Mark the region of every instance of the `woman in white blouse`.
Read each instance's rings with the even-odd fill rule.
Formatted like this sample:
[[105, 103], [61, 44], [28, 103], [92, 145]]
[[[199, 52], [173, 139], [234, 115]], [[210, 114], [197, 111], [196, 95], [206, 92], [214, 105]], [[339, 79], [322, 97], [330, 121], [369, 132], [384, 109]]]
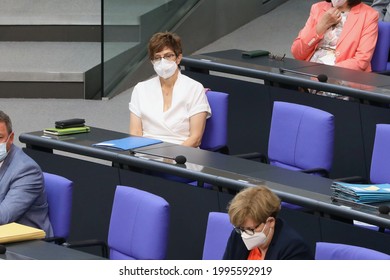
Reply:
[[182, 74], [178, 66], [182, 58], [182, 50], [180, 37], [173, 33], [167, 32], [161, 32], [153, 35], [149, 42], [148, 48], [149, 56], [157, 76], [145, 81], [138, 83], [133, 90], [131, 100], [129, 104], [130, 114], [130, 135], [142, 136], [159, 139], [163, 141], [193, 147], [199, 147], [204, 131], [206, 120], [211, 114], [211, 110], [206, 97], [204, 87], [198, 82]]

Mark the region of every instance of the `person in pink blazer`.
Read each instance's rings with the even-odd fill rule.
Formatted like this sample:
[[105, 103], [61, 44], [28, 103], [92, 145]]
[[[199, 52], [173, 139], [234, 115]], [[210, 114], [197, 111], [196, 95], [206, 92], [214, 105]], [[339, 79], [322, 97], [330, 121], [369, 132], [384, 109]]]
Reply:
[[369, 72], [371, 71], [371, 60], [376, 44], [378, 33], [378, 12], [369, 6], [361, 2], [361, 0], [326, 0], [312, 5], [309, 17], [303, 29], [299, 32], [298, 36], [294, 41], [291, 48], [291, 52], [296, 59], [309, 61]]

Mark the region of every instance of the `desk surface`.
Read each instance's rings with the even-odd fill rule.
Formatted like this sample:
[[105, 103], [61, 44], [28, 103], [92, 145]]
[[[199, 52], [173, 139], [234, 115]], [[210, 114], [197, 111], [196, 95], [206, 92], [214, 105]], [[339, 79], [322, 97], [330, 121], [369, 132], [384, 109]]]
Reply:
[[[81, 155], [94, 157], [144, 169], [162, 172], [213, 184], [235, 190], [250, 186], [264, 183], [280, 196], [282, 200], [300, 205], [318, 211], [341, 216], [345, 218], [354, 219], [384, 227], [390, 228], [390, 216], [379, 214], [375, 208], [361, 205], [350, 206], [346, 207], [332, 201], [330, 187], [333, 181], [329, 179], [288, 170], [273, 166], [222, 154], [166, 143], [157, 144], [134, 150], [135, 155], [125, 151], [119, 151], [94, 147], [91, 145], [103, 141], [121, 138], [129, 136], [128, 134], [92, 127], [91, 132], [58, 138], [44, 135], [42, 131], [21, 134], [19, 138], [21, 142], [26, 144], [28, 148], [51, 151], [51, 149], [70, 152]], [[174, 157], [178, 155], [184, 155], [187, 159], [186, 164], [176, 164], [171, 160], [162, 160], [162, 157]], [[151, 154], [156, 156], [144, 156], [141, 151]]]
[[94, 255], [83, 252], [52, 243], [47, 242], [39, 240], [35, 240], [31, 241], [21, 242], [14, 243], [4, 244], [7, 250], [4, 254], [0, 254], [0, 259], [9, 260], [104, 260], [104, 258]]
[[[181, 64], [186, 67], [210, 70], [256, 78], [274, 82], [283, 83], [333, 92], [357, 98], [390, 103], [390, 76], [381, 75], [374, 73], [369, 73], [338, 67], [286, 58], [282, 61], [266, 56], [251, 58], [241, 56], [242, 50], [234, 50], [223, 51], [190, 56], [183, 58]], [[298, 74], [285, 72], [281, 73], [279, 68], [283, 68], [313, 75], [325, 74], [329, 78], [326, 83], [319, 82], [314, 78]]]

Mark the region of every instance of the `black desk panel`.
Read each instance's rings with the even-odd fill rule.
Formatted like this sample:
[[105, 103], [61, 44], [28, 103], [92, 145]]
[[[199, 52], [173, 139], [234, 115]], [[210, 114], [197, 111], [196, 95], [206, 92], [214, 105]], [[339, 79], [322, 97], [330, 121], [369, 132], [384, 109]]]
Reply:
[[[228, 140], [228, 144], [231, 154], [242, 154], [256, 151], [267, 155], [269, 133], [272, 114], [273, 101], [282, 101], [296, 103], [310, 106], [324, 110], [331, 113], [335, 116], [335, 143], [334, 158], [331, 173], [331, 178], [337, 178], [355, 175], [366, 177], [370, 162], [366, 160], [366, 154], [371, 151], [372, 146], [363, 144], [361, 114], [361, 104], [342, 100], [299, 92], [288, 89], [257, 84], [251, 82], [186, 71], [185, 74], [203, 83], [205, 87], [229, 93]], [[368, 107], [382, 109], [382, 118], [388, 118], [390, 123], [390, 111], [384, 111], [383, 108], [365, 105]]]
[[[282, 61], [270, 58], [266, 56], [254, 58], [241, 57], [241, 50], [227, 50], [223, 51], [183, 57], [181, 64], [189, 71], [209, 74], [209, 70], [214, 71], [261, 79], [267, 82], [267, 84], [278, 83], [289, 85], [295, 87], [303, 87], [332, 92], [353, 97], [358, 99], [388, 103], [390, 103], [390, 92], [387, 88], [390, 84], [390, 77], [385, 75], [381, 75], [374, 73], [369, 73], [338, 67], [286, 58]], [[316, 78], [310, 77], [310, 75], [318, 75], [323, 73], [329, 78], [326, 83], [319, 82]], [[280, 68], [302, 72], [308, 75], [285, 72], [281, 73]]]
[[[113, 196], [116, 185], [121, 184], [143, 189], [164, 197], [171, 205], [171, 224], [168, 259], [201, 259], [204, 237], [207, 220], [207, 214], [211, 211], [226, 211], [226, 206], [236, 191], [248, 186], [264, 183], [277, 193], [282, 200], [304, 206], [320, 216], [333, 216], [349, 220], [354, 219], [390, 228], [390, 216], [377, 213], [373, 208], [339, 206], [330, 199], [330, 185], [332, 180], [292, 171], [230, 156], [171, 144], [160, 144], [139, 149], [155, 155], [172, 157], [181, 154], [187, 156], [187, 163], [179, 165], [145, 157], [139, 154], [132, 155], [128, 152], [119, 152], [91, 147], [95, 132], [99, 141], [113, 139], [113, 135], [124, 136], [108, 130], [92, 128], [89, 135], [76, 135], [70, 140], [60, 140], [43, 137], [41, 132], [27, 133], [21, 135], [20, 140], [30, 147], [24, 150], [39, 163], [44, 171], [56, 173], [68, 177], [75, 182], [74, 197], [75, 201], [72, 218], [71, 240], [94, 238], [106, 239]], [[296, 212], [295, 217], [302, 217], [291, 220], [292, 224], [299, 228], [308, 236], [312, 247], [321, 233], [320, 222], [314, 217], [312, 223], [317, 228], [307, 228], [304, 217], [307, 213]], [[195, 180], [213, 184], [215, 188], [205, 189], [169, 180], [169, 176], [164, 177], [149, 175], [149, 171], [155, 171], [173, 175], [177, 175]], [[92, 159], [113, 159], [107, 164], [98, 163], [77, 159], [77, 155], [93, 155]], [[62, 151], [74, 152], [72, 156], [51, 153], [52, 149]], [[354, 232], [355, 227], [350, 225], [350, 232]], [[188, 238], [194, 242], [188, 244]], [[76, 139], [80, 137], [80, 143]]]
[[29, 241], [14, 243], [4, 244], [7, 250], [5, 254], [0, 254], [0, 259], [9, 260], [105, 260], [104, 258], [91, 254], [68, 248], [63, 246], [38, 240]]
[[[241, 50], [228, 50], [219, 52], [191, 56], [183, 59], [182, 64], [185, 69], [183, 73], [199, 81], [206, 87], [216, 90], [227, 92], [229, 96], [228, 143], [232, 154], [246, 153], [256, 151], [266, 154], [267, 149], [273, 102], [277, 100], [307, 105], [327, 111], [335, 115], [336, 122], [334, 159], [330, 177], [335, 178], [351, 176], [369, 177], [373, 140], [376, 123], [390, 123], [390, 113], [389, 109], [390, 99], [390, 76], [362, 72], [320, 64], [286, 58], [282, 62], [265, 56], [254, 58], [246, 58], [241, 56]], [[326, 73], [331, 81], [329, 85], [336, 93], [354, 96], [358, 98], [352, 101], [348, 101], [306, 93], [296, 90], [298, 86], [307, 87], [306, 81], [312, 78], [291, 74], [284, 74], [278, 72], [280, 67], [316, 74]], [[321, 89], [319, 82], [311, 81], [311, 88]], [[236, 74], [236, 76], [223, 77], [213, 72]], [[283, 85], [284, 81], [294, 86], [287, 88]], [[265, 85], [260, 84], [260, 80], [271, 81]], [[249, 79], [247, 77], [259, 79], [259, 83]]]

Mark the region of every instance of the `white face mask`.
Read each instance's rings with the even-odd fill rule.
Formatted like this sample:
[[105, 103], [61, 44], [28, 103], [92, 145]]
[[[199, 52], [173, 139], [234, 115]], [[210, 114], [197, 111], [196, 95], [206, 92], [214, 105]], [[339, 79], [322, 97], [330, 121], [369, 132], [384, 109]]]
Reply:
[[242, 239], [248, 250], [251, 250], [262, 245], [267, 241], [268, 237], [268, 236], [265, 235], [264, 231], [266, 227], [266, 224], [261, 232], [256, 232], [252, 235], [247, 234], [244, 230], [241, 235]]
[[10, 137], [10, 135], [9, 135], [6, 141], [2, 143], [0, 143], [0, 162], [2, 162], [6, 157], [8, 153], [7, 150], [7, 143]]
[[345, 4], [347, 0], [331, 0], [333, 7], [338, 8]]
[[158, 76], [159, 76], [164, 79], [167, 79], [174, 75], [174, 74], [178, 67], [175, 61], [170, 61], [163, 58], [159, 61], [154, 63], [153, 64], [154, 69]]

